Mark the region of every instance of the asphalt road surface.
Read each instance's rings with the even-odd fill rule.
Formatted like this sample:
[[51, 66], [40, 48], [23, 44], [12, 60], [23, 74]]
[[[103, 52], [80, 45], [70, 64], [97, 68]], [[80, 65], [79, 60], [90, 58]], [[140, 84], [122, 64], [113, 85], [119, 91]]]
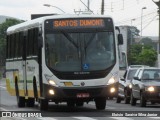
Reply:
[[[6, 90], [5, 84], [5, 80], [3, 79], [1, 80], [0, 81], [0, 111], [4, 113], [7, 112], [11, 112], [11, 114], [15, 117], [1, 117], [2, 120], [160, 120], [160, 116], [156, 116], [157, 112], [160, 115], [160, 109], [160, 104], [150, 105], [152, 104], [147, 105], [147, 107], [141, 108], [138, 102], [136, 106], [132, 106], [129, 104], [124, 104], [124, 102], [120, 103], [116, 103], [116, 99], [111, 100], [107, 100], [106, 110], [96, 110], [94, 102], [85, 103], [83, 107], [77, 107], [71, 108], [67, 107], [66, 103], [62, 103], [57, 105], [53, 103], [50, 103], [48, 111], [46, 111], [42, 112], [38, 110], [38, 105], [36, 102], [35, 107], [31, 108], [30, 107], [20, 108], [17, 107], [16, 98], [15, 96], [10, 96]], [[151, 116], [146, 116], [149, 112]], [[23, 116], [21, 117], [17, 117], [16, 115]], [[25, 116], [30, 116], [28, 115], [32, 116], [29, 118]], [[37, 117], [32, 117], [33, 114], [33, 116], [35, 115]], [[16, 112], [16, 114], [12, 113]]]

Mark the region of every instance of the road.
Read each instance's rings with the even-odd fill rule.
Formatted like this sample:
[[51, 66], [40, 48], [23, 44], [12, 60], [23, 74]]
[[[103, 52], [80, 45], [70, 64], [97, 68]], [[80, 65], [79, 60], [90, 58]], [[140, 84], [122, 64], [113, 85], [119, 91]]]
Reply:
[[[107, 100], [107, 102], [106, 109], [101, 111], [96, 110], [94, 102], [90, 102], [82, 107], [78, 107], [70, 108], [64, 103], [63, 103], [56, 105], [52, 103], [50, 104], [49, 109], [49, 110], [42, 113], [42, 114], [43, 117], [37, 117], [33, 119], [36, 120], [81, 120], [126, 120], [160, 120], [160, 117], [156, 117], [153, 115], [149, 117], [144, 117], [144, 113], [148, 114], [147, 113], [142, 111], [153, 111], [155, 114], [160, 112], [160, 104], [151, 105], [147, 105], [147, 107], [143, 108], [139, 106], [139, 102], [136, 106], [132, 106], [129, 104], [124, 104], [123, 102], [118, 104], [115, 99], [112, 100]], [[19, 111], [23, 113], [26, 111], [28, 112], [28, 111], [36, 113], [36, 112], [40, 112], [38, 109], [38, 105], [37, 102], [34, 108], [24, 107], [26, 108], [18, 108], [16, 104], [16, 97], [14, 96], [10, 96], [6, 90], [5, 84], [5, 80], [3, 79], [4, 80], [0, 80], [0, 111]], [[30, 118], [24, 117], [22, 118], [18, 117], [8, 118], [2, 117], [2, 120], [30, 120], [34, 118]], [[137, 113], [137, 110], [139, 114], [138, 117], [134, 117], [133, 114], [132, 115], [131, 117], [126, 117], [126, 113], [127, 114], [134, 113], [136, 111]], [[121, 117], [121, 112], [125, 116]], [[45, 117], [43, 115], [48, 115], [48, 117]], [[116, 116], [116, 115], [120, 115], [120, 116]], [[140, 115], [143, 116], [141, 118]], [[143, 113], [143, 115], [141, 114], [140, 113]]]

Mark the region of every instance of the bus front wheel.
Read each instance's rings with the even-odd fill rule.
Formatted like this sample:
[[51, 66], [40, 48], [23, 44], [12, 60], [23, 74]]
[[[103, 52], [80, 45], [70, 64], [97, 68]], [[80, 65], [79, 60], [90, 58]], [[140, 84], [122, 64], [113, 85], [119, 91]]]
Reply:
[[33, 98], [28, 98], [26, 101], [27, 108], [28, 107], [34, 107], [35, 101], [35, 99]]
[[48, 100], [46, 99], [39, 99], [39, 101], [38, 105], [40, 110], [48, 110]]
[[95, 100], [96, 108], [98, 110], [104, 110], [106, 106], [106, 98], [104, 97], [100, 98], [96, 98]]

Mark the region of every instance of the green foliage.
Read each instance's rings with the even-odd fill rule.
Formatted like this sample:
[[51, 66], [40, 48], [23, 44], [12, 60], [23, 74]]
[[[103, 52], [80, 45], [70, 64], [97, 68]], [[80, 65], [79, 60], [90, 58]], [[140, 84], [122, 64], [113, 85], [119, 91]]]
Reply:
[[130, 50], [129, 53], [128, 57], [129, 63], [130, 64], [140, 64], [145, 65], [154, 66], [157, 59], [157, 53], [151, 46], [147, 45], [135, 44], [136, 45], [132, 45]]
[[[1, 52], [0, 57], [0, 61], [5, 61], [5, 57], [6, 49], [5, 50], [6, 46], [6, 31], [8, 28], [8, 27], [21, 23], [22, 22], [24, 22], [16, 19], [6, 19], [6, 21], [4, 23], [0, 24], [0, 54]], [[1, 62], [0, 64], [2, 64]]]
[[153, 40], [147, 37], [146, 37], [141, 39], [140, 44], [144, 43], [142, 44], [146, 45], [150, 45], [154, 42], [151, 41]]

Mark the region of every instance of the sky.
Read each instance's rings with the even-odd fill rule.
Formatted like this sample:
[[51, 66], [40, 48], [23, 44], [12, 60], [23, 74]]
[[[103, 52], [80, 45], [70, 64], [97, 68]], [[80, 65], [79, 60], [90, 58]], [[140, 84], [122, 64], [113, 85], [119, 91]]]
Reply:
[[[159, 18], [157, 12], [157, 8], [158, 8], [152, 0], [105, 0], [105, 10], [104, 15], [108, 15], [112, 16], [114, 20], [116, 25], [131, 25], [137, 27], [140, 31], [141, 29], [141, 19], [142, 21], [142, 36], [158, 36], [159, 27]], [[88, 0], [0, 0], [0, 15], [10, 16], [16, 18], [24, 20], [30, 20], [31, 13], [32, 14], [49, 14], [54, 13], [63, 14], [62, 10], [66, 12], [64, 13], [75, 14], [74, 10], [75, 11], [83, 10], [81, 11], [83, 11], [87, 9], [85, 5], [83, 4], [86, 4], [87, 6]], [[101, 0], [89, 0], [90, 2], [90, 10], [92, 10], [94, 14], [101, 14]], [[49, 4], [56, 7], [47, 7], [43, 5], [45, 4]], [[141, 8], [146, 7], [146, 10]], [[58, 7], [59, 9], [55, 8]]]

